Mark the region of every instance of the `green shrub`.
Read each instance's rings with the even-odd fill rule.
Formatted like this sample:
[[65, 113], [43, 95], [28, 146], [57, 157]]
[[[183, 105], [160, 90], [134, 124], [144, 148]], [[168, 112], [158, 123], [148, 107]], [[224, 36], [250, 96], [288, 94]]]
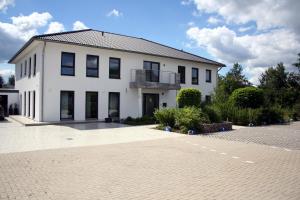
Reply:
[[198, 89], [192, 88], [182, 88], [177, 95], [177, 102], [180, 108], [191, 106], [200, 107], [201, 101], [201, 93]]
[[155, 122], [154, 118], [152, 117], [147, 116], [143, 116], [143, 117], [134, 118], [130, 117], [128, 117], [124, 120], [124, 124], [133, 125], [133, 126], [138, 125], [143, 125], [154, 124]]
[[262, 106], [264, 98], [262, 90], [254, 87], [244, 87], [246, 88], [241, 88], [234, 90], [229, 99], [230, 102], [235, 106], [241, 108], [257, 108], [261, 106]]
[[187, 107], [179, 109], [178, 110], [175, 114], [175, 125], [182, 131], [180, 132], [186, 133], [189, 131], [187, 130], [192, 130], [199, 131], [201, 127], [200, 125], [203, 123], [208, 123], [209, 121], [207, 117], [199, 108], [193, 107]]
[[298, 103], [296, 103], [293, 107], [291, 112], [291, 116], [293, 120], [300, 120], [300, 102]]
[[155, 118], [159, 123], [160, 124], [165, 126], [169, 126], [173, 128], [175, 125], [175, 115], [177, 111], [177, 109], [175, 108], [162, 108], [164, 109], [159, 109], [154, 112], [154, 116]]
[[216, 107], [210, 106], [205, 106], [203, 109], [203, 111], [208, 117], [210, 121], [210, 122], [214, 123], [218, 123], [222, 121], [221, 114], [220, 110]]

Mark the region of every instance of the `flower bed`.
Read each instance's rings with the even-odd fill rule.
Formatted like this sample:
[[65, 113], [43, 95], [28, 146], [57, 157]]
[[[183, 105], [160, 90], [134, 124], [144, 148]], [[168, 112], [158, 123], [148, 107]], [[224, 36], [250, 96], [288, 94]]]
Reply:
[[204, 124], [201, 125], [201, 133], [210, 133], [223, 131], [227, 131], [232, 130], [232, 122], [222, 122], [220, 123]]

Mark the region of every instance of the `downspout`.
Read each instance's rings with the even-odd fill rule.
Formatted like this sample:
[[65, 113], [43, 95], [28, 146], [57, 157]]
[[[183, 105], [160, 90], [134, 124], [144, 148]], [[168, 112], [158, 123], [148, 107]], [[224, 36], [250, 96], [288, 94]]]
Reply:
[[41, 97], [40, 118], [41, 120], [39, 121], [43, 121], [43, 115], [44, 111], [43, 113], [44, 105], [44, 71], [45, 55], [46, 42], [45, 40], [43, 44], [42, 57], [42, 63], [41, 76], [40, 80], [41, 84], [40, 91]]

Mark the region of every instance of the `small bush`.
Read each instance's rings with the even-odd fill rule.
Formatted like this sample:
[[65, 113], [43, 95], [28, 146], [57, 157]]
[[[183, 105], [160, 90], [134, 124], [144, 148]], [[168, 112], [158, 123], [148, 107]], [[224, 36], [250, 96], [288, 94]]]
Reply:
[[133, 126], [138, 125], [143, 125], [154, 124], [155, 122], [154, 118], [152, 117], [147, 116], [143, 116], [143, 117], [134, 118], [130, 117], [128, 117], [124, 120], [124, 124], [133, 125]]
[[230, 102], [235, 106], [241, 108], [257, 108], [261, 106], [262, 106], [264, 98], [262, 90], [254, 87], [244, 87], [246, 88], [241, 88], [234, 90], [229, 99]]
[[182, 88], [177, 95], [177, 102], [180, 108], [187, 107], [191, 106], [200, 107], [201, 101], [201, 93], [198, 89], [192, 88]]
[[175, 125], [175, 115], [177, 111], [177, 109], [175, 108], [162, 108], [164, 109], [159, 109], [154, 112], [154, 116], [158, 123], [165, 126], [169, 126], [173, 128]]
[[193, 107], [186, 107], [184, 108], [178, 109], [178, 110], [175, 114], [175, 126], [179, 128], [182, 131], [180, 132], [186, 133], [189, 131], [187, 130], [192, 130], [199, 131], [201, 127], [200, 125], [203, 123], [208, 123], [209, 121], [207, 117], [199, 108]]
[[222, 121], [221, 114], [219, 109], [216, 108], [218, 107], [206, 106], [203, 109], [203, 111], [208, 117], [210, 121], [210, 122], [214, 123], [218, 123]]
[[293, 107], [291, 112], [291, 116], [293, 120], [300, 120], [300, 102], [298, 103], [296, 103]]

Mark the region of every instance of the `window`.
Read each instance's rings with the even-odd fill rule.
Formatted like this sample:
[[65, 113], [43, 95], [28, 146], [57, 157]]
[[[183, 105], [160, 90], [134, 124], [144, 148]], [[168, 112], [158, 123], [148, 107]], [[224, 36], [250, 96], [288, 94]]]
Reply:
[[116, 92], [109, 92], [109, 100], [108, 115], [109, 117], [115, 119], [119, 119], [120, 111], [120, 93]]
[[61, 57], [61, 75], [71, 76], [75, 76], [75, 53], [72, 53], [62, 52]]
[[146, 81], [153, 82], [159, 82], [160, 68], [160, 63], [156, 62], [146, 61], [144, 61], [144, 70], [146, 70]]
[[23, 64], [21, 62], [20, 73], [20, 78], [22, 78], [23, 72]]
[[33, 69], [33, 76], [37, 75], [36, 74], [36, 54], [34, 54], [34, 58]]
[[98, 117], [98, 92], [86, 92], [86, 119], [97, 119]]
[[89, 77], [98, 77], [99, 75], [98, 76], [99, 66], [99, 57], [97, 56], [91, 55], [87, 55], [86, 60], [86, 76]]
[[60, 100], [60, 119], [63, 120], [74, 120], [74, 91], [61, 91]]
[[26, 90], [24, 93], [24, 111], [23, 115], [26, 116]]
[[198, 68], [192, 68], [192, 84], [194, 85], [198, 85]]
[[185, 84], [185, 67], [183, 66], [178, 66], [178, 72], [180, 76], [180, 83]]
[[210, 95], [206, 95], [205, 97], [205, 101], [208, 103], [212, 102], [211, 101], [211, 96]]
[[35, 117], [35, 105], [36, 107], [35, 102], [36, 102], [35, 99], [36, 94], [35, 96], [35, 91], [33, 91], [33, 109], [32, 116], [33, 120]]
[[31, 63], [32, 61], [30, 56], [29, 63], [29, 69], [28, 76], [30, 79], [31, 75]]
[[31, 95], [30, 91], [28, 91], [28, 117], [30, 117], [31, 113], [31, 99], [30, 95]]
[[206, 82], [209, 82], [210, 84], [211, 80], [211, 70], [206, 70]]
[[109, 58], [109, 78], [114, 79], [120, 79], [120, 59], [118, 58]]
[[24, 72], [24, 76], [26, 76], [27, 70], [27, 60], [25, 60], [25, 67]]

